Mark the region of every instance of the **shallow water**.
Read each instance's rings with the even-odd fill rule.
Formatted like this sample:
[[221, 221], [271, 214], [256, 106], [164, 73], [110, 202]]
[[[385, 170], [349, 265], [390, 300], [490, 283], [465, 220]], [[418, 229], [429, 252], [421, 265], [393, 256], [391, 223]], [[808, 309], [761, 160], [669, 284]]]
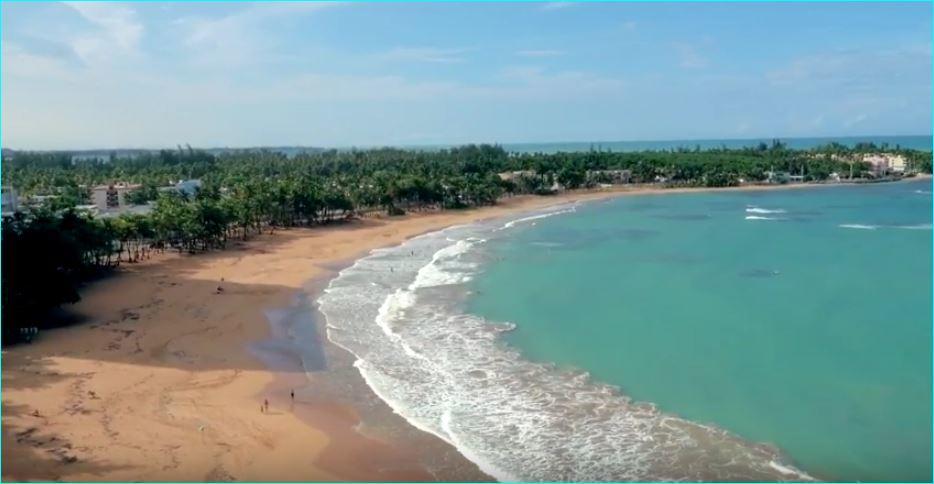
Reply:
[[[318, 302], [328, 322], [328, 338], [356, 355], [358, 369], [376, 393], [409, 422], [450, 442], [486, 472], [502, 480], [799, 480], [809, 478], [798, 467], [823, 478], [908, 479], [930, 469], [930, 228], [912, 228], [930, 221], [930, 195], [910, 192], [922, 186], [903, 185], [762, 192], [627, 197], [451, 229], [413, 239], [399, 247], [377, 251], [341, 272]], [[871, 437], [880, 426], [882, 401], [900, 406], [884, 416], [900, 412], [887, 437], [901, 451], [900, 470], [874, 460], [857, 467], [851, 464], [875, 455], [845, 441], [851, 437]], [[912, 260], [858, 268], [876, 250], [852, 236], [904, 234], [878, 243]], [[920, 213], [878, 209], [897, 200], [915, 206], [913, 197], [927, 197]], [[873, 326], [895, 313], [902, 322], [871, 344]], [[887, 294], [887, 301], [866, 312], [868, 294]], [[840, 228], [848, 224], [875, 225], [875, 231]], [[891, 313], [891, 296], [909, 309]], [[826, 436], [812, 426], [826, 421], [832, 434]], [[848, 308], [856, 304], [864, 309], [855, 319]], [[840, 217], [848, 210], [862, 218]], [[882, 345], [899, 344], [899, 353]]]
[[527, 358], [588, 370], [596, 380], [618, 385], [625, 394], [692, 421], [707, 422], [750, 440], [775, 444], [800, 468], [820, 478], [837, 480], [930, 481], [931, 475], [931, 210], [930, 182], [784, 191], [670, 195], [642, 200], [626, 198], [579, 208], [573, 216], [557, 217], [527, 228], [491, 247], [497, 259], [474, 282], [469, 311], [495, 321], [510, 321], [518, 327], [505, 338]]

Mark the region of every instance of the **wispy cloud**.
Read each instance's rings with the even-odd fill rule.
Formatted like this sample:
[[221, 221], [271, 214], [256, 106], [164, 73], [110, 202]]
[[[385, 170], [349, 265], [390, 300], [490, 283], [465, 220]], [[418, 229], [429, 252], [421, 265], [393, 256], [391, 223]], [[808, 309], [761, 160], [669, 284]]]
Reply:
[[843, 122], [844, 127], [849, 128], [861, 123], [867, 120], [868, 118], [867, 114], [863, 113], [860, 113], [848, 119]]
[[827, 51], [797, 58], [781, 66], [766, 73], [766, 79], [772, 86], [801, 86], [814, 88], [823, 87], [830, 84], [842, 87], [858, 88], [862, 86], [890, 85], [903, 84], [914, 79], [907, 74], [912, 71], [931, 72], [931, 51], [930, 44], [891, 49], [874, 49]]
[[97, 27], [96, 31], [76, 37], [72, 42], [72, 46], [77, 55], [87, 62], [93, 60], [108, 59], [119, 53], [127, 54], [135, 52], [144, 32], [144, 27], [138, 18], [135, 10], [129, 5], [117, 3], [95, 2], [66, 2], [67, 5], [76, 11], [87, 21]]
[[704, 55], [700, 51], [696, 45], [687, 43], [677, 42], [672, 44], [680, 59], [679, 65], [683, 68], [688, 69], [700, 69], [708, 67], [709, 63], [709, 59]]
[[468, 49], [458, 49], [427, 47], [396, 47], [378, 56], [383, 60], [394, 62], [413, 62], [436, 63], [459, 63], [465, 60], [464, 55]]
[[9, 42], [2, 42], [3, 71], [4, 75], [10, 75], [20, 77], [37, 79], [65, 79], [69, 74], [66, 62], [60, 56], [40, 55], [26, 49], [17, 43]]
[[541, 5], [541, 9], [547, 11], [559, 10], [568, 8], [574, 6], [576, 2], [559, 1], [554, 2], [547, 2]]
[[550, 71], [538, 66], [510, 66], [502, 69], [502, 78], [508, 83], [497, 91], [516, 97], [538, 97], [554, 99], [572, 97], [582, 95], [611, 95], [621, 93], [626, 86], [622, 79], [602, 76], [591, 72], [570, 70]]
[[191, 16], [175, 19], [173, 23], [180, 31], [184, 43], [200, 62], [212, 64], [238, 64], [263, 57], [276, 46], [275, 37], [271, 32], [279, 22], [313, 14], [319, 11], [345, 5], [337, 2], [270, 2], [259, 4], [252, 4], [222, 16]]
[[547, 49], [542, 49], [540, 50], [521, 50], [516, 52], [515, 54], [522, 57], [531, 57], [535, 58], [548, 57], [555, 57], [564, 55], [565, 51], [561, 50]]

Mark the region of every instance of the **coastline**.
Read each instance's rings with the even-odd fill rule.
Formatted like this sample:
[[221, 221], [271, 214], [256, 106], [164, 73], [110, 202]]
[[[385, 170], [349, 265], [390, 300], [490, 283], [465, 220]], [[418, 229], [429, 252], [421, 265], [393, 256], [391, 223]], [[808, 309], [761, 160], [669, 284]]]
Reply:
[[[339, 269], [376, 248], [396, 245], [418, 235], [456, 225], [525, 212], [557, 204], [621, 196], [731, 190], [760, 190], [836, 186], [804, 184], [721, 188], [669, 188], [622, 186], [614, 189], [571, 192], [549, 197], [522, 196], [503, 200], [499, 205], [472, 210], [418, 213], [398, 218], [369, 218], [335, 226], [288, 230], [256, 238], [226, 251], [192, 256], [167, 256], [125, 268], [113, 277], [89, 286], [71, 312], [83, 316], [86, 323], [43, 333], [38, 343], [7, 348], [3, 355], [3, 434], [3, 479], [8, 480], [60, 479], [65, 480], [480, 480], [488, 478], [441, 440], [417, 430], [393, 436], [370, 421], [400, 417], [373, 402], [348, 353], [322, 338], [328, 370], [307, 375], [297, 358], [273, 344], [257, 355], [257, 343], [285, 339], [266, 311], [291, 307], [296, 294], [319, 291]], [[433, 475], [425, 463], [426, 453], [443, 456]], [[257, 408], [265, 397], [271, 401], [269, 414]], [[296, 387], [296, 403], [291, 405], [286, 392]], [[224, 287], [224, 294], [214, 294], [218, 283]]]

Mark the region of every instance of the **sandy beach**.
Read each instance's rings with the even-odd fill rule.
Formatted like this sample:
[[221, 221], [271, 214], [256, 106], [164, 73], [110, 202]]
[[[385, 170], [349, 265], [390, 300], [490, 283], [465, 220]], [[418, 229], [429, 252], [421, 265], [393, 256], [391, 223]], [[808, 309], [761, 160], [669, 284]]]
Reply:
[[[669, 193], [700, 189], [665, 189], [630, 186], [607, 190], [573, 192], [551, 197], [524, 196], [505, 199], [497, 206], [465, 211], [418, 213], [396, 218], [367, 218], [333, 226], [286, 230], [237, 243], [225, 251], [194, 255], [164, 255], [140, 264], [124, 265], [112, 276], [87, 286], [79, 303], [67, 308], [81, 323], [43, 333], [36, 343], [6, 348], [2, 355], [3, 409], [3, 480], [130, 481], [359, 481], [490, 480], [442, 440], [413, 428], [404, 432], [386, 431], [406, 424], [369, 394], [347, 353], [322, 340], [323, 369], [308, 373], [288, 347], [287, 331], [270, 324], [269, 311], [291, 307], [296, 295], [320, 289], [338, 270], [374, 248], [393, 245], [420, 234], [453, 225], [522, 212], [566, 202], [632, 194]], [[764, 191], [789, 186], [744, 187]], [[269, 412], [260, 410], [268, 398]], [[288, 392], [296, 390], [294, 403]], [[394, 425], [380, 424], [396, 418]]]

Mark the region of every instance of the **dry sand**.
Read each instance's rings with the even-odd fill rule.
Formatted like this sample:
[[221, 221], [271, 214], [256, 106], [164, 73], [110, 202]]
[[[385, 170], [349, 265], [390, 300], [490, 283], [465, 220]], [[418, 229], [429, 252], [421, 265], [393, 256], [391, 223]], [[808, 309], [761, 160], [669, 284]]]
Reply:
[[[329, 227], [289, 230], [255, 238], [225, 251], [191, 256], [162, 256], [142, 264], [124, 265], [116, 275], [90, 285], [70, 311], [85, 320], [79, 325], [44, 332], [35, 344], [10, 347], [2, 355], [2, 480], [191, 481], [477, 480], [487, 478], [440, 439], [412, 429], [417, 438], [376, 437], [360, 430], [360, 398], [339, 393], [359, 390], [360, 384], [347, 385], [311, 398], [320, 377], [322, 386], [328, 372], [354, 373], [349, 355], [329, 359], [330, 370], [309, 377], [296, 362], [267, 366], [250, 347], [273, 336], [264, 309], [286, 307], [309, 280], [325, 281], [340, 267], [374, 248], [398, 244], [408, 238], [445, 227], [571, 201], [637, 193], [670, 193], [681, 190], [629, 187], [612, 190], [570, 193], [553, 197], [515, 197], [490, 208], [417, 214], [391, 219], [367, 219]], [[309, 388], [291, 404], [287, 390], [298, 387]], [[431, 468], [426, 452], [443, 462]], [[270, 412], [261, 412], [261, 402], [268, 397]], [[383, 408], [386, 419], [400, 418]]]

